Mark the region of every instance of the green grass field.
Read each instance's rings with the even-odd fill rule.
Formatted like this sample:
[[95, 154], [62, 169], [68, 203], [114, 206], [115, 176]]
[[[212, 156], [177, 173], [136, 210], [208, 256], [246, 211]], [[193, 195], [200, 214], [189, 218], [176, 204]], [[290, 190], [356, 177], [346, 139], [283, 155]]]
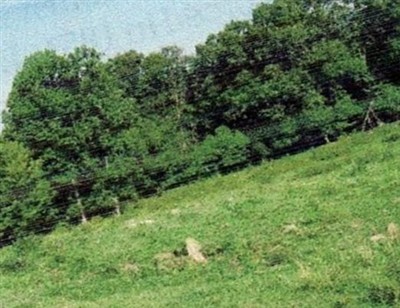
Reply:
[[[400, 124], [394, 123], [369, 132], [343, 137], [337, 142], [293, 156], [270, 162], [225, 176], [218, 176], [167, 192], [161, 196], [143, 200], [128, 207], [123, 216], [92, 220], [89, 224], [74, 227], [60, 227], [51, 235], [30, 238], [0, 250], [0, 307], [381, 307], [400, 306]], [[190, 236], [202, 244], [202, 251], [208, 262], [204, 264], [196, 264], [186, 254], [185, 241]]]

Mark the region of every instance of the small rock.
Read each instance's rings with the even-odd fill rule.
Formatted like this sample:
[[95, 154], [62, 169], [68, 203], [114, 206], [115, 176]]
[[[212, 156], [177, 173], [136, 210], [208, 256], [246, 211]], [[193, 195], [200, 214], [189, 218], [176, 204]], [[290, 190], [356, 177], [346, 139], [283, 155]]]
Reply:
[[373, 236], [370, 239], [371, 241], [376, 243], [379, 242], [380, 242], [386, 239], [386, 236], [382, 234], [377, 234]]
[[299, 229], [295, 224], [289, 224], [291, 225], [287, 225], [283, 228], [283, 232], [284, 234], [291, 233], [298, 233]]
[[134, 228], [138, 225], [137, 224], [136, 220], [132, 219], [128, 220], [127, 219], [126, 223], [125, 223], [128, 228]]
[[390, 238], [390, 239], [394, 240], [398, 238], [399, 238], [400, 233], [399, 228], [395, 223], [390, 223], [387, 228], [387, 232]]
[[177, 209], [172, 209], [171, 212], [171, 214], [175, 215], [179, 215], [180, 214], [180, 210], [176, 208]]
[[207, 263], [207, 260], [201, 252], [201, 246], [196, 240], [192, 238], [188, 238], [187, 240], [186, 238], [186, 247], [188, 254], [189, 257], [193, 260], [198, 263]]
[[139, 223], [141, 224], [154, 224], [154, 220], [148, 219], [146, 220], [144, 220]]
[[147, 225], [156, 223], [153, 221], [155, 220], [148, 219], [140, 221], [138, 221], [134, 219], [131, 219], [126, 221], [126, 226], [129, 228], [134, 228], [138, 226], [139, 225]]

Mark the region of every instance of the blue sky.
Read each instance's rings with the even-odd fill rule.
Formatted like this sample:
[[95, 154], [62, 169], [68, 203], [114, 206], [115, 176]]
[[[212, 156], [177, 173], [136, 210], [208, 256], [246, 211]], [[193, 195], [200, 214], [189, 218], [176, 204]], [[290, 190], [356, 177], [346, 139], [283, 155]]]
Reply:
[[186, 53], [193, 53], [195, 44], [204, 42], [208, 34], [221, 30], [226, 23], [233, 19], [247, 19], [251, 17], [251, 11], [262, 0], [217, 0], [213, 1], [201, 0], [182, 0], [178, 1], [168, 0], [110, 0], [106, 1], [94, 0], [0, 0], [0, 105], [0, 111], [4, 108], [7, 95], [11, 87], [13, 77], [20, 68], [25, 57], [35, 51], [47, 48], [56, 50], [60, 52], [67, 52], [80, 45], [85, 44], [94, 47], [108, 56], [132, 49], [146, 53], [157, 50], [164, 46], [176, 44], [184, 49]]

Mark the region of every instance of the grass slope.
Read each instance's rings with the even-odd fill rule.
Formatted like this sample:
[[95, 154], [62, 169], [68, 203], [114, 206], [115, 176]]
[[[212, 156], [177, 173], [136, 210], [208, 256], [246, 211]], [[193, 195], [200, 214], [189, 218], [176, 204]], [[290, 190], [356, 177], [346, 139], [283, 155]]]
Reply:
[[[31, 238], [0, 251], [0, 307], [188, 307], [366, 307], [395, 306], [400, 304], [400, 232], [397, 228], [400, 224], [400, 125], [396, 123], [368, 132], [341, 138], [338, 142], [295, 156], [287, 157], [223, 177], [216, 177], [170, 191], [160, 197], [143, 200], [133, 206], [121, 217], [93, 220], [88, 224], [73, 228], [64, 227], [47, 236]], [[195, 264], [185, 254], [185, 240], [192, 236], [202, 244], [208, 263], [203, 265]]]

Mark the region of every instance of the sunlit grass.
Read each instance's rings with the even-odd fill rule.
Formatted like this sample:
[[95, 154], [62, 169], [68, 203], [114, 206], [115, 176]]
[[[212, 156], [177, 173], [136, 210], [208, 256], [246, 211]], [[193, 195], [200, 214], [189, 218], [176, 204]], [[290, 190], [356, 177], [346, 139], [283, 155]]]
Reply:
[[[218, 176], [167, 192], [160, 197], [143, 200], [130, 206], [121, 217], [92, 220], [89, 224], [70, 228], [64, 227], [45, 237], [30, 238], [0, 251], [0, 307], [163, 307], [167, 306], [196, 307], [377, 307], [394, 306], [400, 304], [400, 229], [400, 180], [400, 128], [399, 123], [385, 126], [370, 132], [344, 137], [337, 142], [297, 155], [270, 162], [225, 176]], [[185, 255], [185, 240], [191, 236], [201, 243], [208, 262], [203, 265], [196, 264]], [[174, 253], [174, 259], [160, 261], [158, 256], [163, 253]]]

